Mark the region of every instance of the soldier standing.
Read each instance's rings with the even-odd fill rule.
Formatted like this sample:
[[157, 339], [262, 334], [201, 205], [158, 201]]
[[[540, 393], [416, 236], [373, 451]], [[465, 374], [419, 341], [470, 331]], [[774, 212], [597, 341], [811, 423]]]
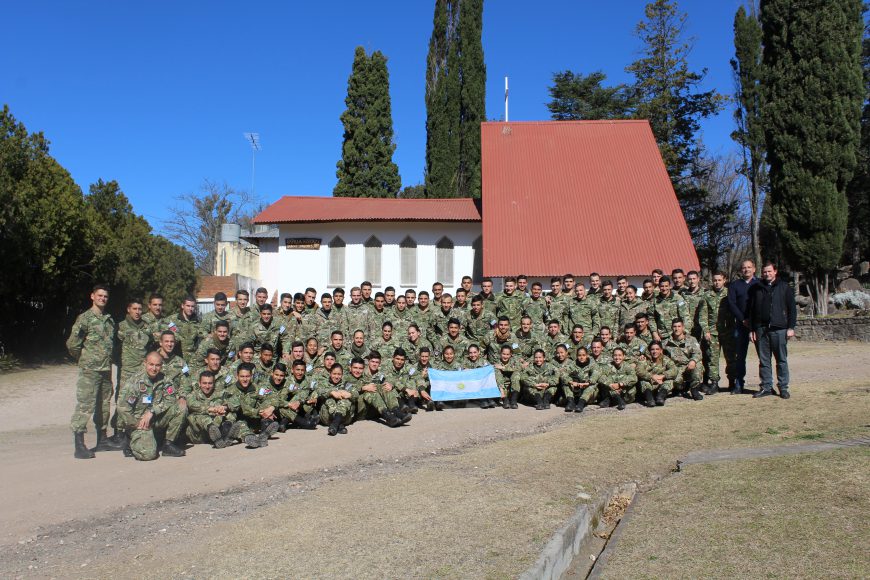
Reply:
[[92, 415], [97, 433], [97, 442], [96, 451], [121, 449], [121, 445], [108, 439], [106, 429], [109, 423], [112, 396], [111, 367], [115, 335], [115, 324], [111, 316], [105, 311], [109, 295], [108, 288], [103, 285], [95, 285], [90, 296], [92, 303], [91, 308], [79, 315], [74, 324], [66, 344], [68, 351], [78, 363], [79, 371], [76, 389], [76, 407], [71, 419], [71, 429], [74, 434], [75, 457], [79, 459], [94, 458], [94, 453], [85, 446], [84, 439], [88, 418]]

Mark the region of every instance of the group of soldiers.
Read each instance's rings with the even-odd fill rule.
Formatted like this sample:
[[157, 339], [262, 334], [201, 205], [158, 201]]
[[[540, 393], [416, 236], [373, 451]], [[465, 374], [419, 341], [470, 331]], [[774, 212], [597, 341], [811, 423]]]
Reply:
[[[184, 442], [210, 444], [220, 449], [240, 442], [251, 448], [265, 447], [276, 432], [325, 426], [329, 436], [344, 434], [353, 420], [372, 419], [393, 428], [407, 424], [419, 410], [442, 411], [446, 404], [432, 400], [428, 369], [459, 370], [492, 365], [501, 398], [478, 400], [480, 408], [517, 409], [521, 403], [543, 410], [559, 404], [567, 412], [581, 413], [588, 404], [620, 409], [633, 402], [649, 407], [664, 405], [668, 396], [681, 395], [697, 400], [719, 391], [720, 348], [729, 362], [733, 357], [730, 339], [735, 319], [724, 305], [728, 295], [726, 274], [717, 271], [709, 289], [702, 288], [699, 272], [675, 270], [668, 276], [656, 269], [639, 289], [620, 276], [615, 283], [592, 273], [586, 286], [570, 275], [551, 279], [549, 291], [524, 276], [505, 278], [502, 292], [494, 293], [491, 279], [484, 279], [476, 293], [467, 275], [452, 295], [438, 282], [429, 291], [397, 293], [391, 286], [376, 294], [368, 281], [351, 289], [347, 303], [343, 288], [319, 295], [313, 287], [296, 294], [283, 293], [273, 306], [266, 288], [257, 288], [252, 304], [248, 290], [239, 290], [231, 303], [223, 292], [214, 296], [214, 310], [199, 318], [195, 298], [186, 297], [178, 312], [164, 313], [162, 296], [153, 293], [146, 302], [129, 300], [125, 319], [116, 325], [105, 309], [110, 294], [105, 286], [93, 287], [91, 308], [78, 316], [66, 345], [78, 362], [77, 405], [71, 421], [76, 458], [93, 458], [95, 451], [119, 450], [139, 460], [185, 455]], [[89, 450], [83, 438], [90, 415], [97, 429], [97, 446]]]

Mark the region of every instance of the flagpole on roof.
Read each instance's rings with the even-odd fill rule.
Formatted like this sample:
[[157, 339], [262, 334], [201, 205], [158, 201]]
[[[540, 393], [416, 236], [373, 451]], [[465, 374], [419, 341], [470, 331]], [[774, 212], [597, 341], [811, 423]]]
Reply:
[[505, 122], [509, 122], [508, 111], [508, 98], [509, 94], [508, 83], [508, 78], [509, 77], [505, 76], [505, 119], [504, 117]]

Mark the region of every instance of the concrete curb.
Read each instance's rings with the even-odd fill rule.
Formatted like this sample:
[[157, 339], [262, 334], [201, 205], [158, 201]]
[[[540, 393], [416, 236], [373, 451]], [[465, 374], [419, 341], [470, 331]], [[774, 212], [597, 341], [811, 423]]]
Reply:
[[560, 530], [556, 532], [544, 548], [535, 564], [520, 576], [520, 580], [555, 580], [561, 578], [570, 567], [575, 556], [597, 527], [610, 500], [615, 495], [629, 495], [633, 497], [638, 487], [633, 483], [615, 487], [601, 495], [595, 502], [580, 506], [573, 515]]

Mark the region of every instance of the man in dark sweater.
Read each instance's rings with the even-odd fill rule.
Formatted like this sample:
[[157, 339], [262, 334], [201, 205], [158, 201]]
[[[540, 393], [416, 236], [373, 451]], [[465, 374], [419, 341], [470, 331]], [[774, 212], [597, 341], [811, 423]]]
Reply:
[[751, 331], [749, 336], [755, 345], [759, 360], [759, 371], [761, 382], [761, 389], [752, 396], [756, 398], [772, 395], [773, 375], [771, 364], [771, 354], [776, 361], [777, 386], [782, 399], [789, 399], [789, 373], [787, 359], [787, 341], [794, 336], [797, 314], [794, 293], [786, 281], [778, 277], [776, 266], [768, 261], [762, 269], [762, 281], [749, 289], [748, 305], [747, 309]]
[[755, 276], [756, 266], [752, 260], [745, 260], [741, 265], [741, 278], [731, 282], [728, 287], [728, 307], [735, 320], [733, 335], [733, 359], [726, 368], [730, 367], [729, 384], [732, 394], [740, 394], [744, 386], [746, 370], [746, 359], [750, 337], [750, 328], [747, 310], [749, 292], [750, 288], [757, 284], [758, 280]]

